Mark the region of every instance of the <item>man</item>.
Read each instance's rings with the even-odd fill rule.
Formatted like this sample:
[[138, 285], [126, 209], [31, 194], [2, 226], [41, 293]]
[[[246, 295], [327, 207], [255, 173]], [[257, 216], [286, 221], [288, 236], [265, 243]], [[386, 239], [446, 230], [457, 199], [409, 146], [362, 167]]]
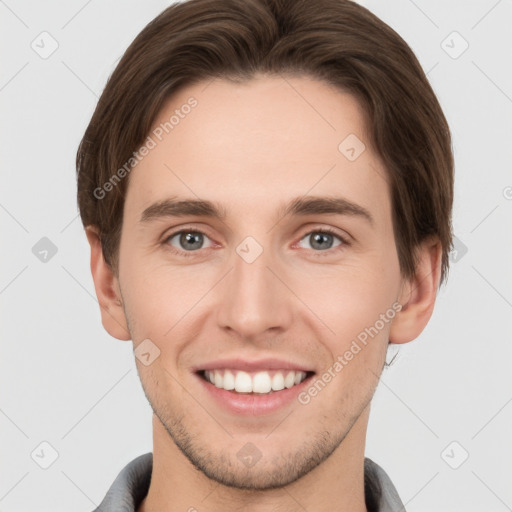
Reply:
[[97, 510], [150, 512], [247, 510], [380, 511], [405, 510], [396, 490], [383, 468], [363, 456], [370, 406], [390, 345], [414, 340], [430, 320], [438, 288], [445, 278], [452, 241], [453, 161], [449, 129], [440, 107], [413, 52], [394, 31], [360, 5], [342, 0], [303, 2], [288, 0], [193, 0], [168, 7], [135, 38], [109, 80], [77, 153], [78, 203], [91, 250], [91, 269], [105, 329], [115, 338], [132, 341], [142, 386], [153, 411], [153, 450], [125, 466]]

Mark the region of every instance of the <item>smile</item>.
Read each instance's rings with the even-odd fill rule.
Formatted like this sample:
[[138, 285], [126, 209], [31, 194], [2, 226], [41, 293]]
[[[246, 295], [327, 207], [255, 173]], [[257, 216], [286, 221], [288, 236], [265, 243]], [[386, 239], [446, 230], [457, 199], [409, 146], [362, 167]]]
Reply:
[[285, 389], [289, 389], [302, 383], [308, 376], [311, 372], [287, 370], [274, 370], [251, 372], [229, 369], [216, 369], [214, 370], [204, 370], [200, 373], [204, 379], [214, 385], [216, 388], [243, 394], [270, 394]]

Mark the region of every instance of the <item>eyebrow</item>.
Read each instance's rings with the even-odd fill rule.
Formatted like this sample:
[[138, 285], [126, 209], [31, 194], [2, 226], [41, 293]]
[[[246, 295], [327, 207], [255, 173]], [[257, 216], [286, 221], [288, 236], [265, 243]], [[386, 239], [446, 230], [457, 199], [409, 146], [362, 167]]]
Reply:
[[[330, 197], [308, 196], [295, 198], [281, 207], [278, 212], [278, 219], [287, 215], [298, 216], [330, 214], [353, 216], [362, 218], [374, 227], [374, 219], [370, 212], [362, 206], [341, 197]], [[206, 200], [196, 199], [180, 199], [173, 197], [152, 204], [141, 213], [140, 223], [146, 223], [163, 218], [189, 216], [204, 216], [224, 221], [227, 216], [226, 209], [218, 203]]]

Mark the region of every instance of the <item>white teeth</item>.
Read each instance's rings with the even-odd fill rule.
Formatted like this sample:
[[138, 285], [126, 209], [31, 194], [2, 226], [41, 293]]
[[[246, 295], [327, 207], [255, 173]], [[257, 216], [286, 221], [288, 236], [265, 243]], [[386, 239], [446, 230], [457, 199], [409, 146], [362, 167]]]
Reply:
[[281, 372], [277, 372], [272, 379], [272, 390], [277, 391], [284, 389], [284, 378], [282, 373]]
[[235, 378], [232, 372], [228, 370], [227, 369], [224, 373], [224, 375], [223, 386], [216, 386], [218, 387], [222, 387], [226, 390], [231, 390], [235, 389]]
[[306, 372], [300, 371], [276, 371], [272, 377], [268, 371], [261, 371], [251, 375], [245, 371], [227, 370], [205, 370], [204, 375], [207, 380], [218, 388], [230, 391], [234, 390], [240, 393], [251, 393], [266, 394], [272, 391], [279, 391], [301, 383], [306, 377]]
[[284, 384], [286, 388], [290, 388], [294, 385], [295, 381], [295, 372], [288, 372], [284, 380]]
[[253, 392], [252, 385], [252, 381], [251, 376], [247, 373], [243, 371], [239, 371], [236, 375], [235, 380], [235, 390], [238, 392]]
[[271, 389], [271, 379], [268, 372], [258, 372], [253, 378], [252, 387], [252, 391], [256, 393], [268, 393]]

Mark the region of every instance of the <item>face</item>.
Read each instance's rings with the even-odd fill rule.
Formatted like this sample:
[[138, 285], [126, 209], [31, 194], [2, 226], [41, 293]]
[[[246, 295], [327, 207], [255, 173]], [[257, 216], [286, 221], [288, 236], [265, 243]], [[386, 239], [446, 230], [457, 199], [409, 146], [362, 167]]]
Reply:
[[[188, 87], [173, 97], [161, 112], [150, 135], [155, 144], [131, 172], [125, 204], [120, 248], [118, 286], [134, 347], [145, 341], [155, 359], [149, 365], [136, 360], [142, 385], [168, 443], [175, 443], [187, 459], [211, 479], [238, 488], [263, 489], [291, 483], [337, 452], [350, 432], [357, 436], [365, 429], [369, 404], [384, 363], [396, 302], [400, 295], [401, 279], [393, 231], [387, 174], [367, 141], [362, 109], [352, 96], [311, 78], [259, 76], [241, 85], [218, 79]], [[161, 129], [175, 113], [171, 129]]]

